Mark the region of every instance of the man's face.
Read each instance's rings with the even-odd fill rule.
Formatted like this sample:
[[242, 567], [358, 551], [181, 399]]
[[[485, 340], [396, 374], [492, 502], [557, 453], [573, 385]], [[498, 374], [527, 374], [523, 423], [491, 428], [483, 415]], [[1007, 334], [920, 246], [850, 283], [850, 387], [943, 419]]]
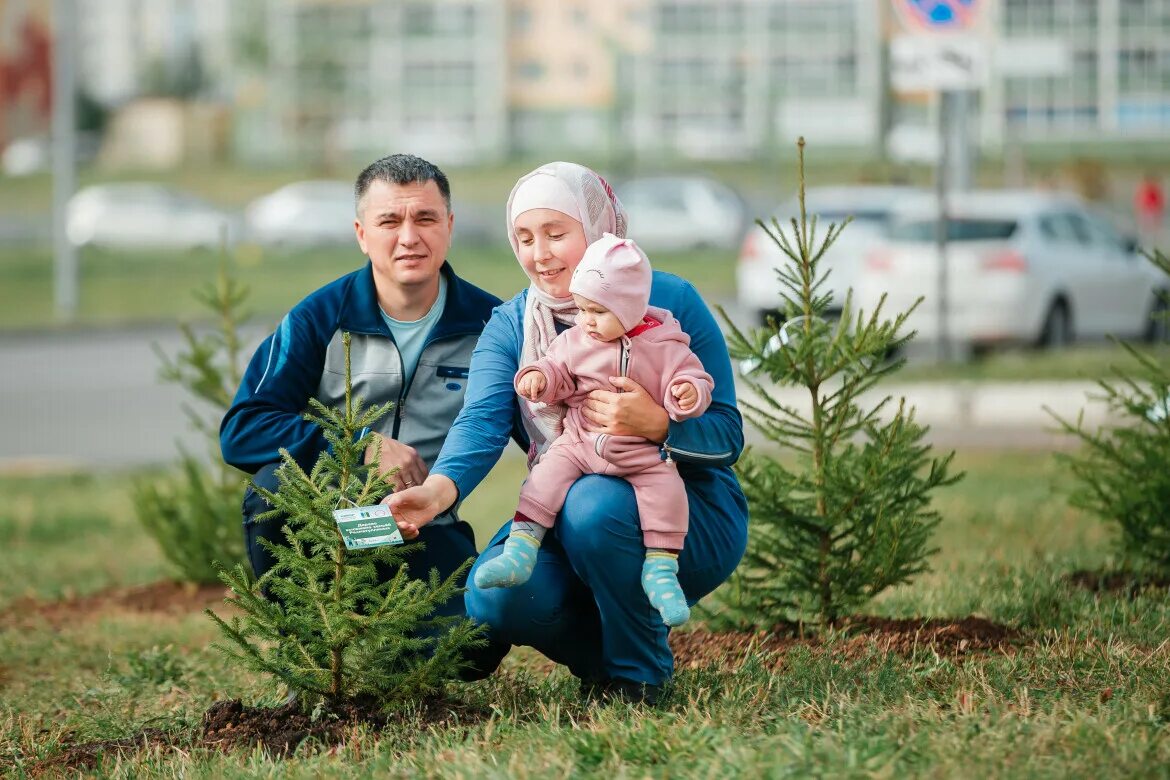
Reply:
[[372, 182], [360, 204], [360, 213], [355, 222], [356, 238], [362, 250], [371, 260], [376, 278], [400, 287], [406, 287], [428, 284], [436, 279], [450, 247], [454, 214], [449, 212], [435, 181], [416, 182], [403, 185], [377, 180]]

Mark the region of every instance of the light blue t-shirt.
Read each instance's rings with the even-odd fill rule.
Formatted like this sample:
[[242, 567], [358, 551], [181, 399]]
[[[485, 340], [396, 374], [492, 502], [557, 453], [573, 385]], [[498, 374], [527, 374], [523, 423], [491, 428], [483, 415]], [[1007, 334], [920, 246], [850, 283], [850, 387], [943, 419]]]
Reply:
[[428, 335], [441, 316], [446, 303], [447, 285], [445, 278], [440, 275], [438, 295], [435, 302], [425, 316], [416, 321], [403, 321], [392, 318], [379, 308], [381, 315], [389, 328], [402, 358], [404, 372], [403, 387], [409, 386]]

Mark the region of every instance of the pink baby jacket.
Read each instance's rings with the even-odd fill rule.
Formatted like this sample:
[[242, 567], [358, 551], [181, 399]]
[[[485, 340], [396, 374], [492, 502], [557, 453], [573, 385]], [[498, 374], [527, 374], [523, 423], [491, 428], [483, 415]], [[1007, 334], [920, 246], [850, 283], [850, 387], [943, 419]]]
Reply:
[[[515, 376], [515, 382], [530, 371], [540, 371], [546, 379], [545, 391], [538, 400], [545, 403], [564, 401], [568, 408], [562, 437], [593, 448], [596, 453], [619, 466], [630, 455], [643, 462], [646, 453], [632, 453], [630, 445], [637, 443], [656, 446], [639, 437], [590, 433], [580, 408], [589, 392], [596, 389], [614, 391], [610, 377], [626, 376], [639, 384], [665, 409], [672, 420], [678, 421], [700, 416], [710, 406], [713, 381], [689, 346], [690, 338], [668, 310], [648, 306], [645, 324], [614, 341], [602, 342], [591, 338], [583, 327], [572, 326], [554, 339], [544, 357], [521, 368]], [[670, 391], [671, 386], [688, 381], [697, 389], [698, 402], [684, 413]]]

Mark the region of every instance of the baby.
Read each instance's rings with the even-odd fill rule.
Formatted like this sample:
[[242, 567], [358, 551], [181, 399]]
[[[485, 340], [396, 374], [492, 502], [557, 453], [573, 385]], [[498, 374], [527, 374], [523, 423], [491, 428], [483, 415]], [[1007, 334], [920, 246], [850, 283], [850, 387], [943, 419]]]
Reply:
[[502, 554], [478, 567], [474, 581], [479, 588], [508, 587], [525, 583], [532, 574], [540, 544], [561, 509], [570, 486], [585, 473], [622, 476], [634, 487], [646, 552], [641, 582], [651, 605], [660, 612], [666, 625], [675, 626], [687, 621], [690, 611], [678, 580], [678, 558], [687, 532], [689, 508], [684, 484], [673, 461], [662, 458], [657, 444], [639, 437], [591, 433], [580, 410], [590, 390], [613, 390], [609, 377], [626, 376], [641, 385], [676, 421], [701, 416], [710, 404], [713, 381], [689, 347], [690, 339], [667, 310], [648, 306], [652, 278], [649, 260], [633, 241], [606, 234], [588, 247], [570, 282], [570, 291], [579, 309], [575, 325], [555, 338], [544, 357], [521, 368], [515, 379], [516, 392], [533, 402], [565, 403], [567, 411], [562, 432], [533, 467], [521, 490], [518, 508]]

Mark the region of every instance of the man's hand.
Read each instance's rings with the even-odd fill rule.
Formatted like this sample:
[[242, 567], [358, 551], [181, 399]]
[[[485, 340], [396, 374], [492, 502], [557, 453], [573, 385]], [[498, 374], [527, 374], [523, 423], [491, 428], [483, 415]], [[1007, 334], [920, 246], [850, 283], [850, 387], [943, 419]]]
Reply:
[[382, 500], [389, 508], [404, 539], [408, 541], [418, 537], [420, 528], [430, 522], [454, 503], [458, 496], [457, 488], [450, 478], [440, 475], [434, 475], [421, 484], [389, 495]]
[[429, 472], [425, 464], [414, 448], [388, 437], [375, 434], [375, 443], [367, 448], [365, 462], [372, 462], [375, 447], [380, 447], [381, 455], [379, 469], [380, 473], [385, 474], [395, 468], [399, 469], [394, 476], [395, 492], [422, 484]]
[[692, 383], [688, 382], [681, 382], [671, 386], [670, 391], [673, 397], [678, 401], [680, 409], [684, 411], [688, 411], [695, 406], [698, 400], [698, 391]]
[[530, 401], [536, 402], [546, 389], [547, 382], [543, 374], [539, 371], [533, 370], [523, 375], [517, 382], [517, 390], [520, 395]]
[[594, 390], [589, 393], [581, 410], [592, 432], [638, 436], [657, 443], [665, 441], [668, 431], [669, 417], [665, 409], [650, 396], [642, 386], [627, 377], [611, 377], [610, 381], [617, 391]]

